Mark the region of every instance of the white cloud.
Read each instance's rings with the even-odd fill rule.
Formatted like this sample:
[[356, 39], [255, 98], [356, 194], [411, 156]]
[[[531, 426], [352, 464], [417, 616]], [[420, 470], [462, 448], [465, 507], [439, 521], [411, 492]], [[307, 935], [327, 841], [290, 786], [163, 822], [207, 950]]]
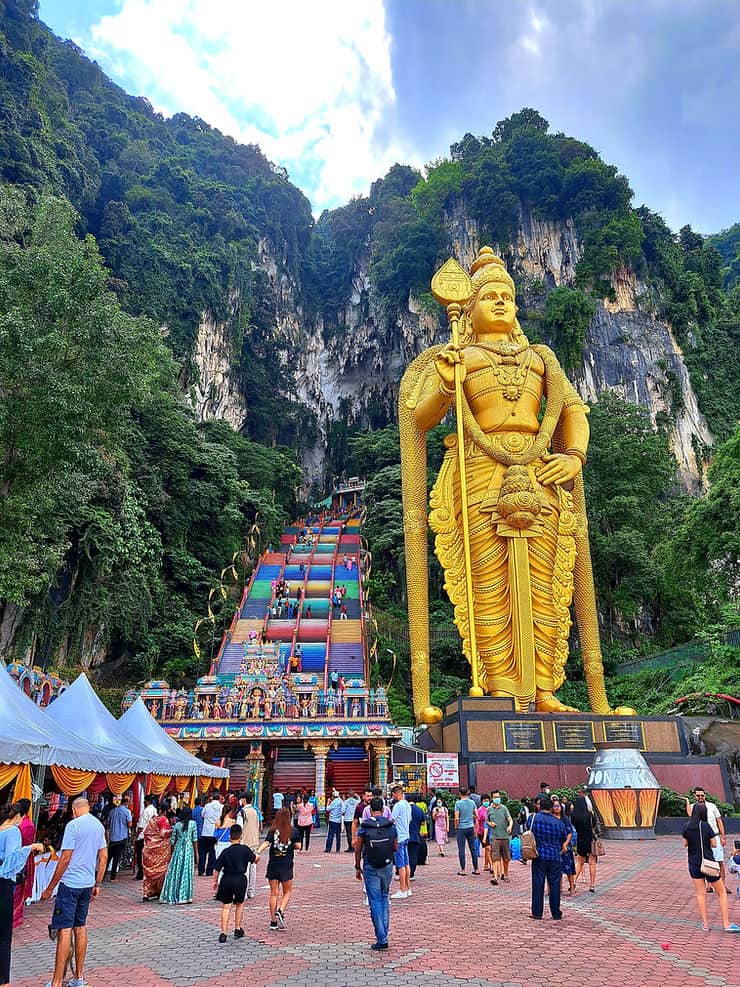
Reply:
[[82, 45], [126, 88], [146, 97], [166, 115], [181, 111], [198, 116], [242, 142], [257, 142], [269, 158], [286, 167], [308, 195], [316, 209], [346, 201], [351, 195], [362, 192], [396, 160], [415, 160], [415, 152], [387, 133], [388, 120], [393, 118], [395, 99], [383, 0], [363, 0], [362, 4], [345, 0], [274, 0], [270, 3], [240, 0], [123, 0], [120, 10], [94, 24]]

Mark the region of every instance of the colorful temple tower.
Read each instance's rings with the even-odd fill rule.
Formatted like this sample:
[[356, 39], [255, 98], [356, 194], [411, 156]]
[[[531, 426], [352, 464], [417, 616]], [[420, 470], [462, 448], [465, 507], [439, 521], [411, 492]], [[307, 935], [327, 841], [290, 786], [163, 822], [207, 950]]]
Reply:
[[[232, 789], [251, 788], [259, 805], [269, 814], [272, 791], [314, 790], [320, 806], [330, 788], [359, 790], [370, 780], [383, 786], [388, 778], [391, 743], [401, 735], [390, 719], [385, 688], [370, 686], [358, 503], [342, 499], [328, 515], [309, 523], [286, 527], [277, 550], [263, 553], [248, 584], [207, 676], [202, 677], [191, 692], [171, 690], [165, 681], [150, 682], [140, 695], [167, 732], [187, 749], [209, 760], [221, 758], [230, 770]], [[137, 696], [134, 691], [127, 695], [125, 706]]]

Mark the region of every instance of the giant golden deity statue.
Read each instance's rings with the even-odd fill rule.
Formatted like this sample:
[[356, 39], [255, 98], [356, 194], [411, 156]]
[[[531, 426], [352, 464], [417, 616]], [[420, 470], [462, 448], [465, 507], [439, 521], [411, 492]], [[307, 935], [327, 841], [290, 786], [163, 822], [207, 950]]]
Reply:
[[472, 673], [471, 696], [513, 697], [517, 711], [571, 712], [554, 694], [564, 682], [570, 625], [570, 603], [574, 604], [591, 707], [597, 713], [633, 712], [627, 709], [611, 710], [605, 693], [582, 479], [589, 437], [588, 411], [548, 346], [530, 344], [517, 322], [514, 283], [500, 258], [484, 246], [467, 273], [450, 259], [432, 280], [432, 293], [445, 305], [453, 334], [450, 344], [428, 348], [406, 370], [400, 388], [399, 403], [404, 519], [414, 712], [418, 722], [437, 722], [442, 712], [430, 705], [426, 475], [426, 434], [454, 408], [458, 433], [445, 439], [446, 454], [431, 494], [428, 522], [436, 536], [434, 549], [445, 571], [445, 584]]

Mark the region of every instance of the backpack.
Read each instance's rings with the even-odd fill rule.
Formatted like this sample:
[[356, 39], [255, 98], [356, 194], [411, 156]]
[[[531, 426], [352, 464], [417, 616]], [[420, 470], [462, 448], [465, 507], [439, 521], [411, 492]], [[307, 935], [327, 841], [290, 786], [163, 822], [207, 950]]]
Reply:
[[520, 846], [521, 858], [526, 861], [535, 859], [539, 856], [537, 848], [535, 836], [531, 831], [531, 826], [534, 820], [535, 814], [533, 813], [530, 817], [527, 828], [520, 834]]
[[394, 828], [387, 819], [373, 817], [363, 823], [363, 837], [365, 849], [365, 859], [367, 864], [378, 869], [385, 867], [394, 860]]

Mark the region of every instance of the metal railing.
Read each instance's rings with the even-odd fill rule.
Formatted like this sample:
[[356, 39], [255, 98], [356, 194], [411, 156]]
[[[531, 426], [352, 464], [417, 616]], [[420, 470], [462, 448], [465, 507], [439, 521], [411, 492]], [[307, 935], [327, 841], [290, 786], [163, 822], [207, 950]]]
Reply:
[[[388, 638], [398, 647], [409, 646], [409, 627], [407, 621], [402, 620], [373, 607], [372, 615], [377, 626], [378, 633]], [[430, 645], [443, 642], [443, 643], [460, 644], [460, 638], [456, 627], [442, 627], [431, 625], [430, 630]]]
[[[706, 639], [698, 639], [658, 654], [617, 665], [615, 670], [618, 675], [628, 675], [647, 670], [669, 669], [677, 674], [689, 667], [705, 661], [710, 655], [713, 641]], [[716, 639], [720, 645], [740, 646], [740, 628], [735, 628]]]

